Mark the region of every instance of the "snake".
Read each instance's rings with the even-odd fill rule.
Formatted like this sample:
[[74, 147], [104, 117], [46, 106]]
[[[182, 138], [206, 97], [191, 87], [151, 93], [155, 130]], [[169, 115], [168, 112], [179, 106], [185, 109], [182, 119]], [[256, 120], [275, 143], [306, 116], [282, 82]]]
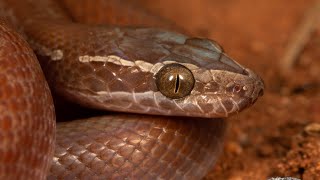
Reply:
[[[210, 171], [221, 153], [226, 126], [225, 118], [237, 113], [251, 106], [263, 94], [264, 88], [263, 80], [251, 70], [241, 65], [227, 55], [218, 43], [211, 39], [192, 37], [166, 28], [105, 24], [91, 24], [76, 19], [77, 15], [72, 15], [67, 9], [80, 10], [80, 16], [84, 16], [84, 9], [88, 8], [90, 1], [81, 0], [68, 7], [52, 0], [1, 0], [0, 48], [0, 179], [201, 179]], [[106, 114], [65, 122], [56, 123], [54, 99], [51, 94], [57, 94], [65, 99], [90, 109], [99, 109]], [[102, 1], [96, 1], [95, 7], [105, 8], [115, 1]], [[98, 13], [112, 19], [111, 10]], [[125, 16], [123, 12], [115, 10], [113, 12]]]

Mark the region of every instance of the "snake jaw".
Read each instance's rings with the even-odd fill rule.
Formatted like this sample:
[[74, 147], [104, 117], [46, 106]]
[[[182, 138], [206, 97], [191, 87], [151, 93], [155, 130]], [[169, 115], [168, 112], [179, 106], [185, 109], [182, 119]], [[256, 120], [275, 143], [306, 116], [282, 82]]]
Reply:
[[215, 80], [204, 84], [198, 81], [196, 83], [194, 92], [192, 92], [189, 98], [182, 103], [186, 104], [189, 100], [193, 103], [198, 104], [201, 109], [206, 115], [208, 117], [227, 117], [231, 115], [239, 112], [245, 109], [253, 104], [261, 95], [263, 91], [264, 87], [263, 81], [255, 74], [250, 70], [248, 75], [239, 74], [231, 72], [223, 71], [214, 71], [213, 76]]

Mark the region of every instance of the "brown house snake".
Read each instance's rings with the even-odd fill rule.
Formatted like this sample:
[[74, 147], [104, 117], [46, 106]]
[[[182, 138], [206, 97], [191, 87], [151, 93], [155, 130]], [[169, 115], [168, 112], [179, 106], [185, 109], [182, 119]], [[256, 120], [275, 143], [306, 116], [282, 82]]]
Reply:
[[[262, 80], [250, 70], [240, 65], [227, 56], [216, 42], [207, 39], [191, 38], [181, 34], [161, 29], [147, 28], [120, 27], [101, 25], [89, 25], [77, 23], [55, 1], [45, 0], [0, 0], [1, 17], [12, 26], [7, 27], [5, 21], [1, 22], [0, 31], [0, 151], [0, 179], [168, 179], [198, 179], [206, 175], [213, 165], [221, 148], [225, 124], [223, 118], [239, 112], [253, 104], [263, 92], [264, 86]], [[56, 130], [54, 110], [50, 92], [42, 73], [43, 70], [51, 90], [70, 100], [87, 107], [120, 112], [115, 114], [58, 124]], [[34, 51], [41, 65], [40, 70]]]

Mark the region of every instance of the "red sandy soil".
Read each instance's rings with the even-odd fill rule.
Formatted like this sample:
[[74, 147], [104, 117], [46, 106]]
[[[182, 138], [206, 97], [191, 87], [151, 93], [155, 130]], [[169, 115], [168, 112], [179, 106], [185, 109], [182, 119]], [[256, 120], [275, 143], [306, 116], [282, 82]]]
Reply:
[[320, 77], [320, 22], [318, 22], [317, 30], [313, 33], [292, 72], [281, 76], [281, 68], [280, 62], [287, 44], [308, 10], [316, 2], [309, 0], [290, 0], [285, 1], [272, 0], [268, 1], [258, 0], [226, 0], [222, 1], [216, 0], [165, 0], [153, 1], [139, 0], [138, 2], [152, 11], [176, 23], [192, 35], [214, 39], [222, 45], [228, 54], [242, 64], [257, 72], [264, 79], [266, 86], [265, 95], [251, 108], [240, 114], [228, 119], [229, 125], [223, 154], [215, 167], [205, 179], [226, 180], [263, 180], [269, 177], [288, 176], [309, 180], [320, 180], [320, 95], [319, 91]]

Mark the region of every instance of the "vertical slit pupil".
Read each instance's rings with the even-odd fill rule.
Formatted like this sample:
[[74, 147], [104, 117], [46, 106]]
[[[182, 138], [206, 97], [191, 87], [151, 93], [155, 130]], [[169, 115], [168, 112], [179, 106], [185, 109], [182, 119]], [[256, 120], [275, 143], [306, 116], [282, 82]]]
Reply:
[[179, 80], [180, 82], [179, 78], [179, 74], [177, 74], [176, 77], [175, 89], [175, 93], [177, 93], [179, 88], [179, 82], [180, 84]]

